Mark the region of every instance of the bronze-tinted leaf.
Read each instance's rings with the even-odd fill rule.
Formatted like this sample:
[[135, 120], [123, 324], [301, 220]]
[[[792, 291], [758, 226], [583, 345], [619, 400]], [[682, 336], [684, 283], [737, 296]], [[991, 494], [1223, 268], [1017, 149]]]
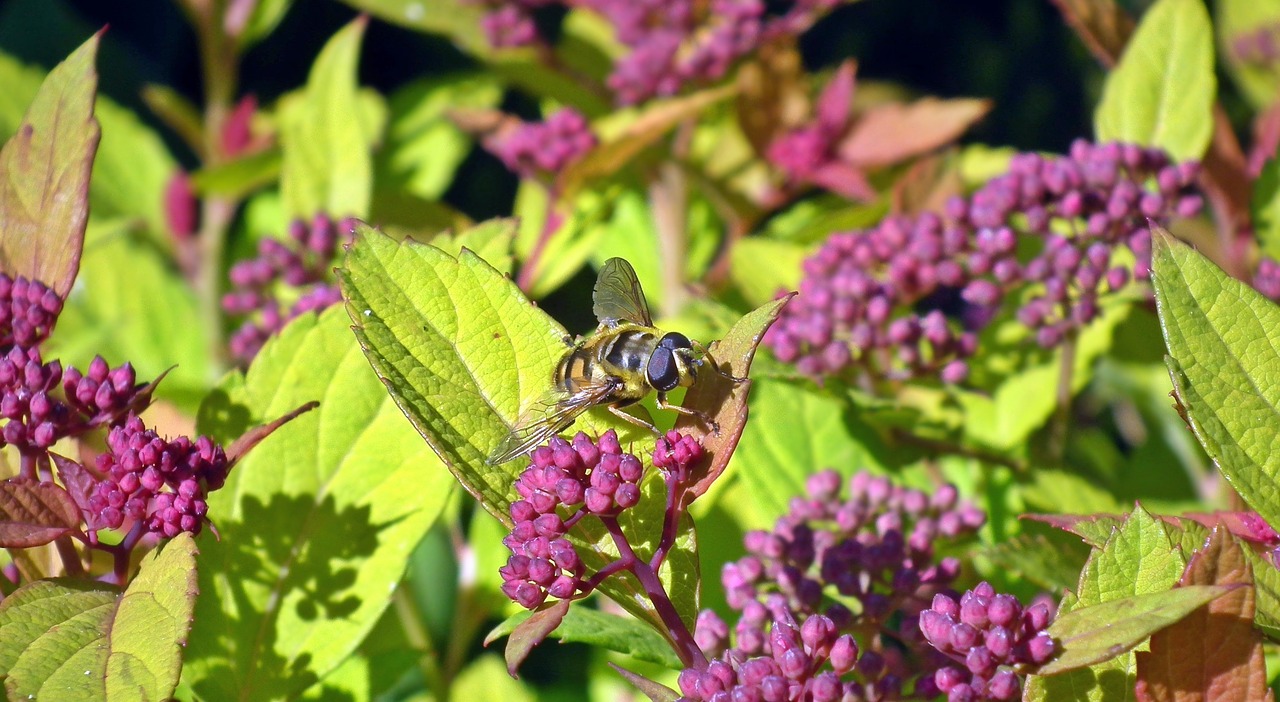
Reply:
[[0, 151], [0, 266], [7, 274], [20, 274], [45, 283], [65, 300], [78, 270], [88, 214], [90, 173], [101, 133], [93, 113], [97, 82], [94, 62], [100, 35], [93, 36], [48, 74], [17, 130]]
[[12, 478], [0, 483], [0, 547], [11, 548], [26, 548], [43, 545], [69, 533], [80, 524], [80, 511], [71, 496], [61, 487], [51, 482], [42, 482], [27, 478]]
[[531, 617], [517, 626], [508, 639], [505, 655], [509, 674], [514, 678], [518, 678], [517, 670], [533, 649], [561, 624], [571, 604], [571, 600], [557, 600], [551, 605], [534, 613]]
[[1137, 652], [1137, 695], [1140, 700], [1170, 700], [1176, 702], [1225, 702], [1229, 700], [1263, 700], [1268, 693], [1261, 633], [1253, 627], [1254, 599], [1252, 568], [1225, 527], [1213, 528], [1205, 546], [1194, 554], [1179, 583], [1179, 587], [1199, 585], [1244, 585], [1206, 604], [1179, 621], [1153, 634], [1150, 640], [1150, 650]]
[[[685, 397], [684, 406], [710, 415], [718, 425], [718, 432], [710, 432], [699, 419], [682, 415], [676, 424], [676, 429], [699, 438], [709, 458], [707, 470], [697, 477], [686, 498], [689, 502], [705, 493], [710, 486], [724, 471], [741, 436], [748, 414], [747, 402], [751, 381], [736, 382], [718, 373], [704, 371]], [[724, 372], [738, 378], [747, 378], [756, 349], [765, 332], [794, 293], [760, 307], [742, 318], [722, 340], [711, 344], [710, 350]]]
[[850, 133], [837, 148], [841, 157], [846, 163], [865, 168], [872, 168], [892, 164], [930, 151], [953, 141], [984, 116], [991, 108], [990, 101], [978, 99], [962, 99], [946, 100], [934, 98], [925, 98], [909, 104], [891, 103], [872, 108], [860, 117]]

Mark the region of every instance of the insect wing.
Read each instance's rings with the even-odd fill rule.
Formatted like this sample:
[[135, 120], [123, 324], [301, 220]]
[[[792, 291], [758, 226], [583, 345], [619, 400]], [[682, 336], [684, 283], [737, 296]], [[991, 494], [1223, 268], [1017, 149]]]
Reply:
[[652, 319], [641, 286], [633, 268], [625, 259], [614, 257], [606, 261], [599, 274], [593, 293], [593, 311], [600, 322], [608, 326], [616, 326], [617, 322], [624, 321], [647, 327], [652, 327]]
[[609, 401], [616, 385], [611, 382], [599, 382], [587, 386], [572, 395], [553, 388], [520, 417], [511, 431], [494, 450], [485, 463], [492, 465], [498, 465], [512, 460], [528, 452], [571, 425], [576, 418], [589, 409]]

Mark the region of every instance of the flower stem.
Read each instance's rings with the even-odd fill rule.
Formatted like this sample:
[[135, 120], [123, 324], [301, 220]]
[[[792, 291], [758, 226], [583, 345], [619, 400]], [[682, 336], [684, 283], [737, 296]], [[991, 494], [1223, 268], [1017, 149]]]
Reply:
[[611, 535], [623, 561], [628, 564], [628, 568], [639, 581], [660, 619], [667, 629], [665, 633], [675, 652], [685, 667], [692, 667], [703, 671], [708, 665], [708, 661], [689, 630], [680, 617], [658, 576], [657, 572], [635, 554], [615, 517], [600, 517], [602, 521]]

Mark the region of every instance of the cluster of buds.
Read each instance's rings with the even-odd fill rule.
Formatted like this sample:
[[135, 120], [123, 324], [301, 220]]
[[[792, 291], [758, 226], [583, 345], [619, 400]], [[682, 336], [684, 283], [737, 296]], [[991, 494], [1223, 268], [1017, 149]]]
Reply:
[[148, 531], [170, 538], [182, 532], [199, 533], [207, 513], [206, 493], [222, 487], [230, 467], [224, 450], [207, 437], [201, 436], [193, 443], [186, 435], [167, 440], [148, 429], [136, 415], [130, 414], [122, 424], [112, 427], [107, 436], [108, 451], [98, 456], [97, 469], [107, 478], [98, 484], [89, 499], [89, 536], [94, 539], [99, 528], [119, 528], [127, 518], [142, 523]]
[[635, 104], [656, 96], [669, 96], [678, 93], [685, 85], [709, 82], [724, 77], [736, 61], [746, 56], [774, 36], [796, 36], [807, 30], [817, 19], [837, 5], [840, 0], [788, 0], [777, 10], [760, 0], [575, 0], [474, 0], [488, 8], [481, 25], [491, 45], [498, 47], [526, 46], [543, 41], [534, 16], [539, 9], [556, 4], [573, 4], [601, 15], [614, 28], [614, 35], [627, 51], [615, 64], [607, 82], [621, 104]]
[[264, 237], [259, 243], [258, 257], [238, 262], [231, 267], [229, 275], [233, 289], [223, 296], [222, 307], [228, 314], [248, 317], [230, 339], [231, 356], [246, 367], [269, 338], [280, 331], [291, 320], [307, 312], [317, 312], [341, 301], [341, 292], [334, 282], [331, 270], [336, 259], [339, 243], [350, 236], [355, 224], [353, 218], [336, 221], [324, 214], [317, 214], [310, 224], [298, 219], [289, 225], [287, 241]]
[[1198, 213], [1204, 202], [1192, 189], [1199, 168], [1193, 163], [1174, 164], [1160, 151], [1127, 144], [1094, 144], [1078, 140], [1065, 158], [1025, 154], [1013, 158], [1008, 172], [985, 185], [968, 198], [951, 199], [942, 216], [890, 217], [872, 229], [834, 235], [805, 263], [800, 292], [764, 338], [777, 357], [813, 377], [853, 374], [872, 381], [936, 377], [946, 383], [962, 382], [969, 375], [966, 359], [976, 351], [976, 333], [992, 321], [1007, 298], [1017, 301], [1016, 319], [1030, 331], [1043, 348], [1055, 347], [1098, 317], [1100, 296], [1149, 275], [1151, 240], [1148, 221], [1161, 222]]
[[230, 466], [223, 449], [204, 436], [193, 442], [185, 436], [165, 441], [149, 430], [136, 415], [150, 402], [150, 387], [138, 384], [134, 369], [128, 362], [113, 368], [100, 356], [94, 358], [85, 371], [43, 359], [40, 345], [53, 328], [64, 301], [43, 283], [0, 274], [0, 416], [5, 421], [0, 431], [0, 445], [16, 448], [22, 459], [21, 474], [23, 478], [49, 480], [50, 449], [60, 440], [108, 427], [107, 452], [98, 456], [96, 475], [71, 460], [56, 456], [59, 474], [82, 513], [89, 543], [97, 544], [97, 530], [135, 524], [139, 530], [171, 538], [181, 532], [197, 533], [206, 519], [205, 493], [223, 486]]
[[48, 336], [62, 308], [63, 301], [54, 291], [38, 281], [32, 281], [20, 275], [13, 277], [0, 273], [0, 346], [14, 345], [29, 348], [38, 344]]
[[578, 160], [596, 146], [597, 141], [585, 117], [579, 112], [571, 108], [563, 108], [553, 113], [542, 122], [525, 122], [487, 143], [487, 147], [514, 173], [523, 178], [534, 179], [547, 179], [553, 177], [569, 165]]
[[[617, 516], [639, 504], [645, 469], [639, 458], [622, 450], [615, 431], [609, 430], [594, 441], [579, 431], [570, 442], [556, 436], [530, 453], [530, 464], [516, 480], [515, 489], [520, 498], [510, 505], [513, 528], [503, 542], [513, 553], [499, 572], [504, 582], [501, 588], [510, 599], [531, 610], [541, 605], [548, 596], [566, 600], [593, 590], [599, 579], [618, 569], [649, 568], [655, 571], [660, 563], [643, 563], [633, 557], [621, 559], [601, 573], [588, 574], [577, 550], [567, 536], [584, 517], [596, 517], [604, 521], [616, 540], [627, 538], [618, 527]], [[674, 512], [682, 507], [677, 496], [680, 487], [689, 483], [692, 469], [705, 455], [698, 440], [673, 431], [658, 439], [651, 459], [669, 485], [668, 523], [675, 525]], [[669, 550], [675, 532], [664, 531], [658, 552]]]
[[[633, 455], [622, 451], [615, 432], [610, 429], [595, 443], [580, 431], [569, 443], [557, 436], [531, 453], [531, 464], [516, 481], [516, 489], [521, 498], [511, 504], [510, 511], [514, 526], [503, 542], [513, 553], [500, 571], [503, 581], [502, 591], [525, 608], [534, 609], [549, 596], [569, 600], [582, 586], [582, 563], [575, 548], [565, 535], [576, 522], [588, 514], [614, 516], [638, 503], [640, 496], [639, 482], [643, 475], [643, 464]], [[573, 514], [563, 517], [559, 511], [562, 506]]]
[[[860, 683], [841, 679], [858, 668], [868, 667], [859, 658], [859, 647], [850, 633], [840, 633], [834, 620], [822, 615], [809, 616], [800, 626], [789, 614], [773, 621], [764, 651], [758, 655], [748, 656], [738, 649], [726, 650], [704, 669], [689, 668], [681, 672], [678, 680], [683, 699], [692, 702], [718, 702], [722, 700], [759, 700], [763, 702], [789, 702], [793, 700], [810, 700], [814, 702], [836, 702], [843, 699], [863, 699]], [[719, 620], [712, 621], [705, 614], [700, 617], [699, 644], [705, 647], [717, 645], [707, 641], [706, 629], [724, 626]], [[868, 654], [863, 660], [875, 666], [876, 654]]]
[[919, 626], [929, 644], [955, 662], [936, 671], [934, 681], [939, 691], [948, 695], [949, 702], [976, 702], [980, 700], [1015, 700], [1021, 697], [1022, 671], [1047, 662], [1056, 651], [1056, 643], [1045, 630], [1053, 618], [1050, 603], [1038, 602], [1025, 609], [1012, 595], [997, 594], [992, 586], [984, 582], [957, 598], [942, 592], [935, 597], [932, 607], [919, 615]]
[[[849, 480], [849, 498], [840, 498], [841, 478], [833, 471], [824, 471], [809, 478], [806, 497], [793, 500], [789, 513], [779, 519], [773, 531], [748, 533], [745, 542], [749, 555], [724, 567], [722, 579], [729, 605], [741, 614], [734, 628], [734, 646], [729, 648], [729, 626], [708, 610], [699, 617], [696, 640], [729, 671], [719, 676], [735, 686], [750, 688], [762, 700], [842, 699], [895, 700], [913, 680], [915, 696], [925, 698], [937, 695], [933, 674], [949, 660], [924, 645], [918, 619], [937, 593], [948, 592], [961, 567], [954, 558], [934, 559], [935, 541], [972, 535], [985, 521], [985, 514], [971, 505], [959, 503], [956, 488], [945, 484], [931, 495], [895, 486], [887, 479], [860, 472]], [[682, 676], [682, 691], [689, 700], [711, 699], [702, 690], [734, 689], [726, 683], [706, 682], [710, 668]], [[843, 643], [835, 654], [842, 636], [856, 633], [864, 638], [862, 652]], [[791, 652], [786, 632], [799, 629], [802, 655]], [[777, 680], [776, 665], [786, 686], [773, 683], [769, 693], [761, 686], [765, 678]], [[784, 664], [780, 656], [800, 660], [804, 665]], [[843, 603], [856, 600], [856, 609]]]

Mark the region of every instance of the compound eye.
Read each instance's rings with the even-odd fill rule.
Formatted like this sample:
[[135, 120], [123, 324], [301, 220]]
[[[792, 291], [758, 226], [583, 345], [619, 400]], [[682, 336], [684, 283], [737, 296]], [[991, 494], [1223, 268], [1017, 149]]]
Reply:
[[665, 392], [677, 387], [679, 380], [679, 371], [672, 350], [663, 346], [659, 346], [650, 357], [646, 371], [647, 378], [651, 386], [657, 391]]
[[688, 337], [678, 332], [668, 332], [662, 338], [659, 343], [660, 347], [668, 349], [675, 349], [679, 348], [688, 349], [692, 349], [692, 344]]

